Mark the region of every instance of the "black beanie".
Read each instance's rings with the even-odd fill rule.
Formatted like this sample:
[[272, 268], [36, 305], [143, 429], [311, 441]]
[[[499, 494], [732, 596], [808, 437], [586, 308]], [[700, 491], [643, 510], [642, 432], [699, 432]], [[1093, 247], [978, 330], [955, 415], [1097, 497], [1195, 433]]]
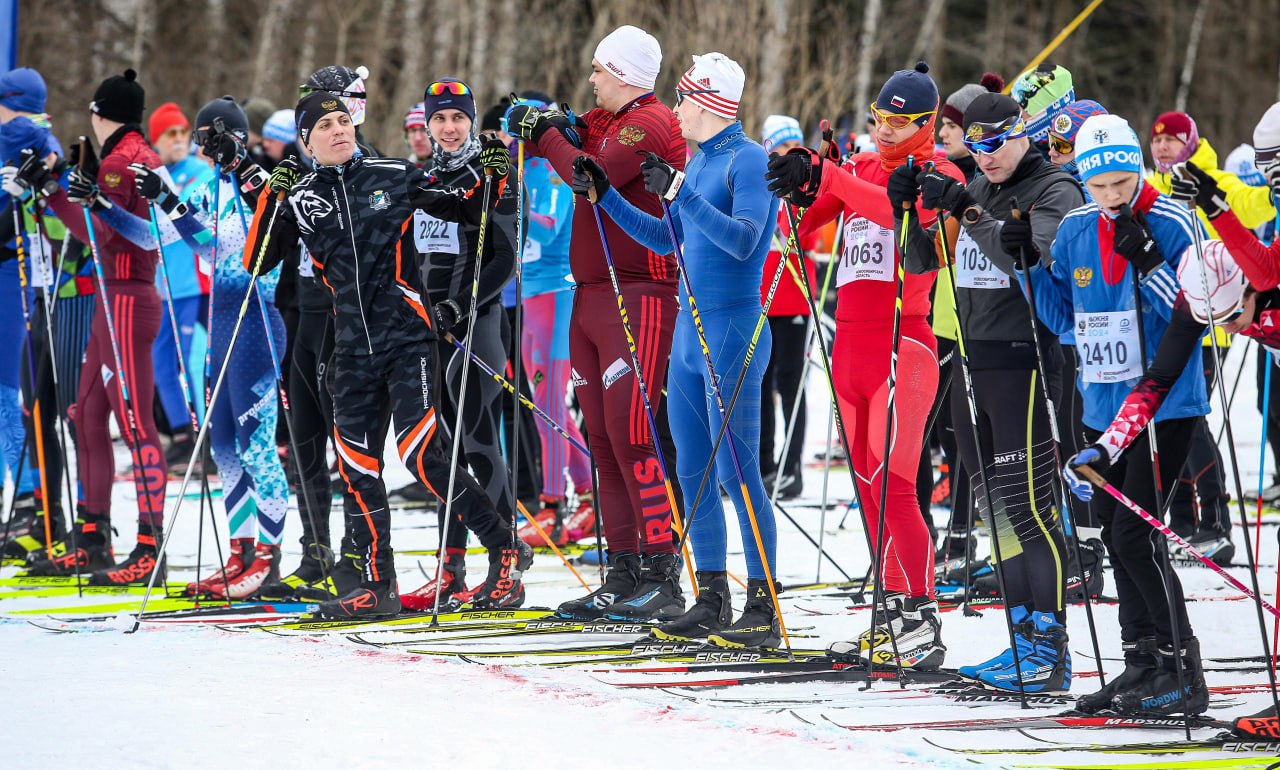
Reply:
[[94, 95], [91, 105], [92, 112], [107, 120], [125, 124], [141, 124], [145, 108], [145, 93], [143, 87], [136, 81], [137, 73], [132, 69], [127, 69], [123, 74], [109, 77], [101, 83]]
[[247, 143], [249, 126], [246, 113], [231, 95], [225, 95], [208, 103], [199, 110], [196, 116], [194, 125], [197, 129], [206, 127], [213, 128], [216, 119], [221, 118], [225, 129], [233, 133], [243, 142]]
[[295, 108], [295, 117], [299, 142], [305, 147], [309, 144], [309, 136], [316, 123], [325, 115], [335, 112], [341, 112], [350, 116], [349, 112], [343, 101], [332, 94], [324, 91], [315, 91], [303, 97], [297, 104]]
[[479, 125], [480, 132], [490, 132], [497, 131], [503, 128], [502, 123], [502, 119], [511, 105], [509, 98], [503, 97], [497, 104], [489, 108], [482, 114]]
[[974, 122], [992, 125], [998, 124], [1017, 116], [1021, 115], [1022, 109], [1018, 103], [1009, 96], [1002, 93], [989, 93], [979, 94], [965, 109], [963, 117], [963, 128], [967, 129]]

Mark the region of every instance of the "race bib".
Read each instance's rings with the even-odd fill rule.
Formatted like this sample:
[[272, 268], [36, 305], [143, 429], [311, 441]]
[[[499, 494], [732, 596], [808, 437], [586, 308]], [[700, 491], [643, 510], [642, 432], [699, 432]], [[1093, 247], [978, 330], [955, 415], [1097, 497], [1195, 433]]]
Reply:
[[522, 253], [522, 259], [524, 263], [529, 263], [538, 261], [542, 258], [541, 248], [541, 244], [531, 238], [526, 238]]
[[[32, 285], [43, 288], [52, 287], [55, 278], [52, 261], [53, 249], [51, 243], [39, 234], [30, 232], [25, 235], [24, 243], [29, 245], [31, 258], [32, 275], [30, 279]], [[34, 244], [34, 248], [31, 248], [30, 244]]]
[[865, 280], [888, 282], [894, 281], [894, 247], [892, 231], [860, 216], [846, 222], [844, 228], [844, 244], [837, 276], [837, 285], [842, 286], [854, 281]]
[[966, 230], [962, 226], [957, 240], [956, 249], [956, 286], [971, 289], [1004, 289], [1010, 286], [1009, 276], [994, 265], [985, 255]]
[[440, 252], [452, 254], [460, 253], [457, 223], [442, 221], [418, 209], [414, 214], [414, 233], [416, 246], [420, 253], [433, 253]]
[[1084, 382], [1101, 384], [1120, 383], [1139, 377], [1142, 373], [1142, 359], [1136, 310], [1106, 312], [1076, 313], [1075, 337]]
[[314, 264], [309, 249], [303, 246], [299, 257], [298, 274], [303, 277], [312, 278], [315, 274]]

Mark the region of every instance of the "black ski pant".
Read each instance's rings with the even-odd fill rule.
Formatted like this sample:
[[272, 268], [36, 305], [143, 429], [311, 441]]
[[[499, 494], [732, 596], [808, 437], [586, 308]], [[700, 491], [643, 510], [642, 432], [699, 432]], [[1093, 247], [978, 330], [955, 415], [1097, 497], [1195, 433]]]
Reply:
[[[1172, 491], [1168, 526], [1186, 538], [1197, 530], [1229, 532], [1231, 528], [1229, 497], [1226, 491], [1223, 462], [1206, 417], [1197, 418], [1187, 458], [1176, 486]], [[1212, 393], [1219, 368], [1212, 347], [1201, 347], [1207, 389], [1213, 401]]]
[[[774, 473], [784, 476], [799, 476], [801, 472], [806, 423], [805, 397], [801, 386], [804, 381], [810, 315], [805, 315], [769, 316], [768, 323], [773, 342], [772, 353], [763, 375], [762, 386], [759, 457], [762, 475]], [[800, 403], [790, 444], [783, 448], [786, 454], [778, 465], [774, 444], [777, 421], [775, 415], [775, 395], [779, 398], [783, 416], [783, 436], [791, 429], [790, 423], [797, 399]]]
[[[1096, 507], [1102, 522], [1102, 538], [1109, 554], [1119, 601], [1119, 619], [1122, 641], [1131, 642], [1145, 636], [1155, 636], [1161, 645], [1173, 643], [1171, 618], [1175, 618], [1183, 641], [1192, 635], [1179, 578], [1168, 564], [1165, 537], [1143, 519], [1102, 491], [1095, 494]], [[1160, 503], [1156, 498], [1154, 466], [1149, 458], [1149, 438], [1153, 432], [1148, 428], [1105, 474], [1105, 479], [1149, 513], [1159, 517]], [[1155, 431], [1161, 490], [1168, 490], [1182, 468], [1197, 421], [1195, 417], [1158, 421]], [[1091, 443], [1100, 438], [1101, 432], [1086, 427], [1086, 436]], [[1166, 594], [1166, 581], [1172, 602]]]
[[[1064, 361], [1059, 380], [1061, 391], [1054, 399], [1061, 442], [1062, 460], [1066, 460], [1085, 448], [1088, 443], [1085, 439], [1085, 427], [1083, 423], [1083, 401], [1077, 386], [1078, 371], [1078, 351], [1072, 343], [1059, 345]], [[1068, 500], [1077, 526], [1095, 528], [1101, 526], [1096, 510], [1098, 502], [1096, 496], [1089, 504], [1069, 495]]]
[[[1037, 369], [981, 369], [972, 372], [979, 446], [975, 442], [959, 362], [956, 358], [952, 402], [957, 444], [965, 469], [978, 469], [980, 456], [991, 489], [985, 489], [980, 471], [970, 470], [970, 483], [993, 538], [992, 555], [998, 557], [1009, 605], [1024, 605], [1035, 611], [1052, 612], [1063, 619], [1067, 553], [1060, 515], [1054, 500], [1056, 464], [1047, 408]], [[1048, 361], [1050, 381], [1057, 383], [1056, 361]]]
[[[390, 517], [382, 471], [383, 443], [390, 423], [394, 423], [398, 454], [411, 473], [441, 500], [447, 493], [450, 475], [448, 431], [440, 420], [435, 407], [435, 348], [427, 341], [366, 355], [335, 354], [328, 378], [334, 406], [334, 432], [340, 471], [347, 485], [343, 508], [351, 526], [352, 545], [362, 557], [366, 581], [391, 581], [395, 576], [390, 538]], [[510, 543], [510, 530], [472, 474], [459, 466], [451, 501], [447, 506], [490, 552], [501, 549]]]
[[[535, 499], [543, 492], [542, 449], [536, 416], [504, 388], [501, 392], [503, 437], [509, 464], [515, 479], [516, 498], [525, 501]], [[533, 403], [534, 399], [529, 380], [529, 367], [523, 363], [520, 368], [520, 383], [514, 383], [516, 355], [522, 355], [521, 348], [514, 343], [517, 318], [523, 313], [522, 309], [515, 307], [505, 308], [506, 320], [502, 330], [507, 359], [507, 367], [498, 370], [516, 385], [521, 393]], [[518, 456], [513, 452], [518, 440], [519, 446]], [[513, 456], [518, 463], [510, 462]]]
[[333, 353], [332, 313], [304, 309], [297, 313], [297, 323], [290, 344], [289, 366], [286, 372], [286, 388], [289, 401], [292, 442], [289, 448], [292, 461], [286, 465], [297, 491], [303, 531], [302, 543], [316, 542], [326, 547], [330, 545], [330, 517], [332, 497], [327, 452], [333, 425], [333, 403], [329, 392], [326, 375]]

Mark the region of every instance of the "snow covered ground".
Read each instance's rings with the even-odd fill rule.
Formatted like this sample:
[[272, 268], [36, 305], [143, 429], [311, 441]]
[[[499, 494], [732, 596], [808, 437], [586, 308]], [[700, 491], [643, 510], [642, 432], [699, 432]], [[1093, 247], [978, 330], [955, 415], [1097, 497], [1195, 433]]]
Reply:
[[[1013, 732], [907, 731], [888, 733], [847, 731], [826, 720], [860, 725], [1019, 715], [1018, 705], [966, 706], [933, 698], [907, 699], [884, 694], [895, 685], [882, 681], [868, 694], [857, 684], [754, 685], [707, 693], [696, 701], [659, 691], [615, 688], [604, 675], [577, 668], [482, 665], [376, 649], [335, 635], [283, 638], [264, 633], [147, 626], [137, 635], [118, 632], [55, 634], [30, 625], [13, 612], [97, 604], [103, 597], [0, 598], [0, 667], [13, 704], [0, 719], [8, 766], [163, 767], [582, 767], [586, 766], [711, 768], [780, 767], [974, 767], [974, 759], [995, 765], [1106, 762], [1107, 758], [1072, 753], [1006, 758], [954, 753], [929, 745], [1003, 747], [1028, 746], [1032, 741]], [[1193, 603], [1189, 612], [1207, 655], [1218, 657], [1261, 654], [1254, 610], [1206, 569], [1184, 566], [1178, 569], [1189, 596], [1213, 599]], [[817, 648], [867, 629], [867, 611], [847, 612], [845, 600], [812, 592], [782, 597], [785, 617], [796, 648]], [[784, 507], [815, 539], [822, 530], [824, 545], [851, 577], [860, 578], [869, 563], [859, 517], [851, 514], [841, 529], [842, 504], [823, 515], [811, 501], [821, 493], [822, 471], [808, 470], [805, 499]], [[1000, 611], [986, 609], [979, 618], [948, 611], [943, 619], [949, 666], [980, 661], [1008, 646]], [[1249, 357], [1231, 415], [1246, 485], [1256, 488], [1260, 419], [1254, 407], [1253, 350], [1240, 346], [1223, 370], [1230, 386], [1242, 354]], [[401, 589], [416, 588], [435, 559], [403, 552], [434, 547], [437, 537], [434, 513], [404, 512], [397, 515], [394, 539]], [[198, 558], [207, 572], [218, 558], [208, 543], [197, 557], [198, 509], [193, 498], [183, 503], [169, 552], [171, 581], [192, 579]], [[530, 606], [551, 607], [583, 590], [554, 556], [540, 556], [527, 576]], [[780, 516], [778, 572], [785, 585], [819, 579], [817, 550]], [[1097, 687], [1083, 608], [1071, 608], [1069, 620], [1078, 694]], [[1068, 741], [1175, 740], [1177, 733], [1043, 730], [1038, 737]], [[120, 483], [117, 487], [117, 551], [127, 551], [134, 534], [132, 488]], [[824, 384], [814, 378], [808, 456], [820, 450], [826, 423]], [[1267, 596], [1274, 596], [1277, 529], [1263, 527], [1261, 579]], [[1104, 656], [1119, 657], [1115, 606], [1095, 607]], [[1225, 697], [1229, 705], [1210, 714], [1223, 719], [1256, 711], [1270, 700], [1265, 692]], [[846, 501], [851, 493], [848, 474], [839, 468], [829, 476], [831, 500]], [[1210, 685], [1265, 681], [1265, 674], [1213, 672]], [[286, 570], [296, 562], [299, 523], [291, 516], [286, 534]], [[730, 526], [730, 570], [746, 575], [736, 528]], [[731, 701], [757, 695], [796, 702], [755, 707]], [[389, 452], [390, 486], [409, 478]], [[471, 580], [484, 574], [484, 556], [470, 557]], [[829, 562], [821, 564], [821, 580], [840, 578]], [[1238, 562], [1244, 562], [1242, 534], [1237, 528]], [[1120, 663], [1105, 661], [1108, 674], [1119, 673]], [[594, 568], [582, 567], [586, 580], [597, 581]], [[1246, 569], [1233, 570], [1248, 583]]]

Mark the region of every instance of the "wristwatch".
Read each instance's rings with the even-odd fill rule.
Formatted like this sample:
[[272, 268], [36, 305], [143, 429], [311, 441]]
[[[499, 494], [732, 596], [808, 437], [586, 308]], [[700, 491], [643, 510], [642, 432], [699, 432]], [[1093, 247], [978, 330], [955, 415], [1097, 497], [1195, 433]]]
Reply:
[[966, 208], [962, 213], [962, 218], [965, 223], [971, 225], [976, 223], [980, 218], [983, 212], [982, 208], [979, 205], [975, 204]]

